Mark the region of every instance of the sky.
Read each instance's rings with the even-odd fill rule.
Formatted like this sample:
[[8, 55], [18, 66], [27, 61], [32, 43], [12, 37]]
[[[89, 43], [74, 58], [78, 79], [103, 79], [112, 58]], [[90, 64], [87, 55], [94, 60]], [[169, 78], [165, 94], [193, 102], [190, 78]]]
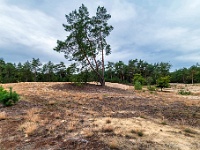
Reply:
[[56, 46], [56, 40], [65, 40], [68, 33], [64, 29], [62, 25], [67, 23], [66, 20], [65, 15], [80, 7], [83, 3], [87, 7], [91, 16], [95, 15], [98, 6], [104, 6], [111, 16], [109, 23], [114, 29], [106, 40], [111, 46], [112, 53], [108, 56], [106, 56], [105, 61], [109, 61], [116, 62], [120, 60], [126, 63], [131, 59], [141, 59], [149, 63], [166, 62], [172, 64], [172, 70], [188, 67], [200, 62], [200, 0], [114, 0], [50, 0], [0, 0], [0, 58], [3, 58], [7, 62], [17, 63], [20, 62], [30, 61], [34, 58], [39, 58], [41, 62], [45, 63], [49, 61], [56, 63], [63, 61], [67, 66], [72, 63], [64, 58], [64, 54], [53, 50]]

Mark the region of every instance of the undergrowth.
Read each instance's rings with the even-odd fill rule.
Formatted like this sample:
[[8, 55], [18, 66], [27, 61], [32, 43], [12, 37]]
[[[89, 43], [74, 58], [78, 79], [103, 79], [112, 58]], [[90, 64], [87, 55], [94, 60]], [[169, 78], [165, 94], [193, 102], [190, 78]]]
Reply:
[[142, 90], [142, 84], [138, 81], [136, 81], [134, 85], [135, 90]]
[[1, 85], [0, 87], [0, 103], [2, 103], [4, 107], [5, 106], [10, 106], [14, 105], [17, 101], [18, 103], [19, 97], [19, 95], [14, 91], [12, 91], [12, 87], [10, 87], [9, 91], [5, 90]]
[[178, 94], [183, 95], [191, 95], [192, 93], [192, 92], [184, 90], [180, 90], [179, 89]]

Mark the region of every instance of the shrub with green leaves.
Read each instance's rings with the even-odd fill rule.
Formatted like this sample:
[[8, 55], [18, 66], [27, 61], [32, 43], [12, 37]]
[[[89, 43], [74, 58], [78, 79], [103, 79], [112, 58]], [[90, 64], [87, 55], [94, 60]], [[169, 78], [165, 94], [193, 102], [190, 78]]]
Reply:
[[5, 106], [11, 106], [15, 104], [17, 101], [18, 103], [19, 97], [19, 96], [14, 90], [13, 92], [11, 86], [9, 92], [5, 90], [1, 85], [0, 87], [0, 103], [2, 103], [4, 107]]
[[154, 86], [148, 85], [147, 88], [149, 91], [156, 91], [156, 87]]
[[136, 82], [140, 82], [142, 85], [146, 85], [146, 81], [142, 76], [141, 74], [135, 74], [133, 80], [134, 85]]
[[190, 91], [180, 90], [179, 89], [178, 94], [183, 95], [191, 95], [192, 93]]
[[161, 88], [161, 92], [163, 88], [167, 88], [171, 85], [169, 84], [170, 80], [170, 76], [163, 76], [165, 77], [161, 77], [157, 79], [157, 87]]
[[138, 81], [136, 81], [134, 85], [135, 90], [142, 90], [142, 84]]

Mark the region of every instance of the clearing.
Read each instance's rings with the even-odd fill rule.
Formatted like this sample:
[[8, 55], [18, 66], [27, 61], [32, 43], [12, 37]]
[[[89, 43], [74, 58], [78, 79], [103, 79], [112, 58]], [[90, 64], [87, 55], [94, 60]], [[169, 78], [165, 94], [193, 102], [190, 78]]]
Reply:
[[[7, 89], [10, 87], [20, 95], [21, 99], [17, 104], [11, 107], [4, 107], [0, 104], [0, 150], [12, 149], [23, 150], [44, 150], [48, 149], [55, 150], [108, 150], [112, 149], [127, 150], [194, 150], [200, 149], [200, 85], [189, 85], [173, 84], [172, 88], [164, 90], [166, 92], [151, 92], [147, 90], [138, 91], [134, 91], [133, 87], [117, 84], [107, 83], [107, 86], [103, 88], [94, 84], [87, 84], [80, 87], [76, 85], [68, 83], [44, 83], [46, 82], [34, 83], [23, 83], [3, 84], [2, 86]], [[188, 89], [194, 94], [188, 96], [178, 95], [177, 91], [181, 89]]]

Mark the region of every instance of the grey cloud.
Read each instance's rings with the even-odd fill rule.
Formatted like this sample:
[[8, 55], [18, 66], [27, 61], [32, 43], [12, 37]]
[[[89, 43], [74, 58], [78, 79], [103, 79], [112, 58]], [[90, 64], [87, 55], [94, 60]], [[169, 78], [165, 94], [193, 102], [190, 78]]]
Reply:
[[71, 62], [64, 59], [64, 55], [53, 51], [57, 39], [64, 40], [67, 34], [61, 25], [66, 22], [65, 15], [77, 8], [83, 3], [87, 6], [91, 15], [95, 15], [94, 14], [98, 5], [105, 6], [112, 17], [109, 23], [115, 27], [108, 39], [108, 43], [111, 43], [112, 54], [105, 59], [108, 61], [116, 61], [121, 60], [126, 62], [130, 59], [140, 58], [153, 63], [163, 61], [174, 63], [173, 67], [180, 67], [187, 64], [190, 64], [199, 59], [200, 55], [198, 52], [200, 45], [200, 31], [199, 27], [200, 23], [199, 18], [200, 20], [200, 4], [199, 0], [183, 0], [171, 1], [149, 0], [134, 1], [128, 0], [118, 0], [110, 1], [104, 0], [100, 1], [84, 0], [80, 1], [58, 0], [60, 1], [52, 0], [2, 0], [0, 3], [0, 50], [1, 55], [8, 59], [17, 56], [15, 59], [20, 61], [25, 58], [38, 57], [45, 61], [49, 59], [55, 62], [57, 62], [65, 60], [67, 64]]

